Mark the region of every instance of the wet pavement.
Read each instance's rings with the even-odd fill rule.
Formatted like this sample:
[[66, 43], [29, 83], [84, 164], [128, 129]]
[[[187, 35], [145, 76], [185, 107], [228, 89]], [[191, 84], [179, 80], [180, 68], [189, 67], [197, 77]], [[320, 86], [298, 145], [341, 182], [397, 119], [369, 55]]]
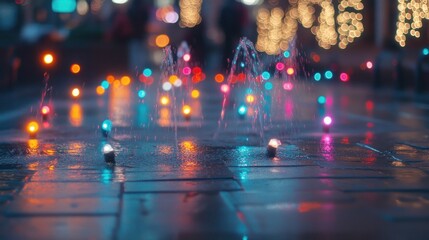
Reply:
[[[68, 89], [54, 88], [45, 100], [52, 106], [53, 114], [48, 123], [42, 124], [37, 139], [29, 139], [23, 128], [31, 117], [42, 120], [37, 113], [42, 93], [30, 89], [18, 89], [0, 96], [2, 112], [0, 118], [0, 239], [286, 239], [427, 239], [429, 218], [429, 100], [404, 93], [395, 93], [344, 84], [330, 85], [307, 83], [295, 84], [293, 91], [285, 92], [277, 85], [272, 92], [272, 98], [264, 112], [263, 131], [251, 118], [239, 119], [233, 107], [226, 107], [227, 117], [221, 122], [222, 96], [217, 83], [204, 82], [198, 86], [201, 93], [200, 98], [189, 100], [193, 110], [190, 122], [173, 113], [182, 105], [164, 107], [157, 104], [157, 90], [148, 88], [146, 99], [139, 100], [135, 86], [111, 88], [102, 96], [97, 96], [93, 87], [85, 86], [81, 100], [72, 100], [68, 95]], [[105, 164], [101, 150], [105, 143], [110, 143], [116, 151], [116, 165]], [[282, 141], [275, 158], [266, 157], [266, 145], [271, 137]], [[106, 139], [100, 132], [100, 123], [108, 117], [113, 123], [112, 135]], [[334, 118], [329, 134], [322, 131], [321, 119], [326, 114]], [[320, 94], [326, 97], [326, 104], [321, 105], [316, 102]], [[231, 104], [239, 101], [231, 97]]]

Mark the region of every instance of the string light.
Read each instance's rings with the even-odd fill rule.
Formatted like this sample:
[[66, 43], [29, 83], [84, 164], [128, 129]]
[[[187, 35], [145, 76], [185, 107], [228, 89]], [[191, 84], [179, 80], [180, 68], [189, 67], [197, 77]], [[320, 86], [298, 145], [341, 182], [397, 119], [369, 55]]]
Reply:
[[180, 26], [190, 28], [194, 27], [200, 23], [201, 21], [200, 11], [201, 11], [202, 0], [180, 0], [179, 4], [180, 8]]
[[395, 39], [399, 44], [402, 48], [406, 45], [407, 35], [411, 35], [412, 37], [419, 38], [420, 36], [420, 28], [422, 28], [422, 19], [429, 19], [428, 0], [398, 0], [398, 16], [396, 26], [397, 27], [396, 32]]
[[[270, 10], [263, 8], [259, 9], [256, 19], [258, 35], [256, 46], [257, 50], [271, 55], [278, 54], [287, 50], [290, 43], [296, 35], [299, 23], [305, 28], [310, 29], [317, 41], [320, 47], [328, 49], [335, 45], [342, 49], [346, 48], [348, 44], [361, 36], [364, 29], [362, 22], [364, 16], [358, 11], [362, 11], [364, 7], [362, 0], [340, 0], [338, 4], [338, 16], [334, 15], [336, 11], [332, 0], [289, 0], [290, 7], [286, 12], [277, 7]], [[318, 17], [316, 19], [316, 6], [321, 9]]]

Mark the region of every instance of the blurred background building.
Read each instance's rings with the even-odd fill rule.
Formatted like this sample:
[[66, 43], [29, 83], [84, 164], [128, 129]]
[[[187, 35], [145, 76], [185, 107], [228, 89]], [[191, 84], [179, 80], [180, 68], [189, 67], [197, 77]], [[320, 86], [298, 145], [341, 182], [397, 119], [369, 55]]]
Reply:
[[[341, 68], [355, 74], [366, 69], [366, 63], [378, 61], [379, 65], [394, 66], [399, 64], [413, 68], [413, 61], [429, 40], [429, 33], [426, 21], [429, 17], [428, 0], [422, 0], [218, 0], [214, 1], [208, 0], [0, 0], [0, 86], [11, 85], [18, 82], [30, 82], [39, 81], [46, 68], [41, 60], [42, 53], [51, 52], [60, 60], [48, 68], [51, 74], [59, 73], [67, 75], [71, 64], [78, 62], [86, 67], [81, 74], [89, 80], [107, 72], [138, 72], [144, 67], [158, 65], [162, 59], [162, 48], [169, 45], [177, 48], [182, 41], [187, 41], [191, 48], [193, 60], [198, 62], [210, 72], [227, 70], [234, 49], [239, 38], [245, 36], [253, 41], [257, 49], [265, 59], [284, 53], [290, 46], [291, 41], [295, 41], [302, 63], [310, 71], [326, 66], [336, 69]], [[362, 72], [361, 79], [369, 78], [369, 73]]]

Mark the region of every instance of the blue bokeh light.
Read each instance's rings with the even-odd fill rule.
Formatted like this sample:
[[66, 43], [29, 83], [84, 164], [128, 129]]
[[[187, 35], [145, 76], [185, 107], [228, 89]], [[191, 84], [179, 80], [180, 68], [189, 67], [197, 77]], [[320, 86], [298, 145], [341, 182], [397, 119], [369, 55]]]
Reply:
[[320, 81], [321, 79], [321, 74], [318, 72], [314, 74], [314, 80], [316, 81]]
[[143, 75], [146, 77], [150, 77], [152, 74], [152, 70], [149, 68], [145, 68], [143, 71]]
[[108, 81], [107, 80], [103, 80], [101, 83], [101, 88], [102, 86], [105, 90], [108, 89], [110, 85]]
[[270, 79], [271, 76], [269, 72], [265, 71], [264, 71], [261, 76], [262, 76], [263, 79], [266, 80]]
[[110, 132], [112, 128], [112, 124], [111, 120], [107, 119], [105, 120], [104, 120], [101, 126], [102, 130], [109, 132]]
[[333, 72], [329, 70], [324, 73], [326, 74], [324, 74], [326, 79], [332, 79], [333, 77]]
[[142, 99], [143, 98], [146, 96], [146, 92], [143, 90], [139, 90], [138, 93], [138, 97]]
[[264, 88], [267, 90], [272, 90], [273, 88], [273, 84], [271, 82], [267, 82], [264, 84]]

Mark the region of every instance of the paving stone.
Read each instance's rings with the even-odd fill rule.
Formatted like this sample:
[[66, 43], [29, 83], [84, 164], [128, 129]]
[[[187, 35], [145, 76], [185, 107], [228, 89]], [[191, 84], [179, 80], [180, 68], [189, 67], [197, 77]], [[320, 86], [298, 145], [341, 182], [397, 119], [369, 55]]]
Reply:
[[429, 192], [429, 178], [425, 178], [415, 179], [402, 180], [394, 179], [380, 179], [376, 181], [372, 181], [369, 179], [358, 179], [360, 180], [353, 179], [338, 181], [333, 182], [336, 188], [343, 191], [352, 192]]
[[21, 217], [26, 216], [50, 216], [55, 215], [59, 216], [68, 215], [77, 216], [81, 215], [88, 216], [113, 215], [118, 213], [119, 202], [119, 198], [61, 198], [25, 198], [19, 197], [3, 207], [1, 212], [7, 216], [17, 216]]
[[241, 190], [241, 186], [234, 180], [212, 180], [190, 181], [163, 181], [141, 182], [126, 182], [124, 189], [125, 193], [141, 193], [148, 192], [146, 193], [165, 192], [207, 192], [230, 191], [234, 191]]
[[380, 171], [368, 169], [340, 169], [324, 168], [316, 166], [304, 166], [300, 167], [262, 167], [264, 168], [256, 167], [232, 167], [230, 168], [237, 178], [240, 179], [244, 178], [249, 179], [261, 179], [284, 178], [389, 178], [389, 175], [384, 174]]
[[240, 206], [240, 211], [244, 214], [246, 222], [251, 230], [251, 234], [258, 236], [258, 234], [264, 235], [281, 236], [296, 238], [310, 237], [317, 238], [328, 238], [355, 239], [364, 237], [367, 238], [373, 238], [380, 237], [384, 230], [381, 226], [383, 226], [383, 220], [372, 212], [365, 211], [365, 207], [355, 205], [351, 203], [308, 202], [303, 201], [298, 203], [280, 203], [252, 206], [250, 205]]
[[252, 179], [240, 179], [240, 183], [245, 191], [275, 192], [293, 191], [310, 190], [337, 190], [335, 187], [334, 182], [339, 180], [333, 179]]
[[24, 187], [20, 193], [20, 196], [28, 198], [74, 198], [97, 197], [118, 197], [120, 188], [119, 184], [113, 183], [80, 182], [76, 183], [70, 182], [30, 182], [26, 183]]
[[20, 240], [23, 239], [44, 239], [48, 240], [61, 239], [112, 239], [115, 229], [115, 225], [116, 221], [115, 217], [108, 216], [98, 217], [47, 217], [24, 217], [0, 218], [0, 239]]
[[221, 194], [230, 202], [239, 209], [242, 206], [251, 206], [273, 204], [291, 203], [308, 202], [319, 202], [324, 203], [329, 202], [333, 203], [338, 202], [353, 202], [356, 198], [351, 194], [347, 194], [340, 191], [326, 190], [303, 190], [301, 191], [289, 191], [275, 192], [255, 191], [233, 192], [226, 192]]
[[211, 239], [228, 238], [240, 238], [246, 231], [245, 225], [241, 222], [234, 209], [229, 208], [224, 202], [222, 197], [217, 193], [193, 193], [183, 194], [161, 193], [159, 194], [139, 194], [125, 195], [123, 203], [122, 214], [119, 235], [119, 239], [165, 239], [169, 238], [192, 239], [197, 239], [200, 237]]

